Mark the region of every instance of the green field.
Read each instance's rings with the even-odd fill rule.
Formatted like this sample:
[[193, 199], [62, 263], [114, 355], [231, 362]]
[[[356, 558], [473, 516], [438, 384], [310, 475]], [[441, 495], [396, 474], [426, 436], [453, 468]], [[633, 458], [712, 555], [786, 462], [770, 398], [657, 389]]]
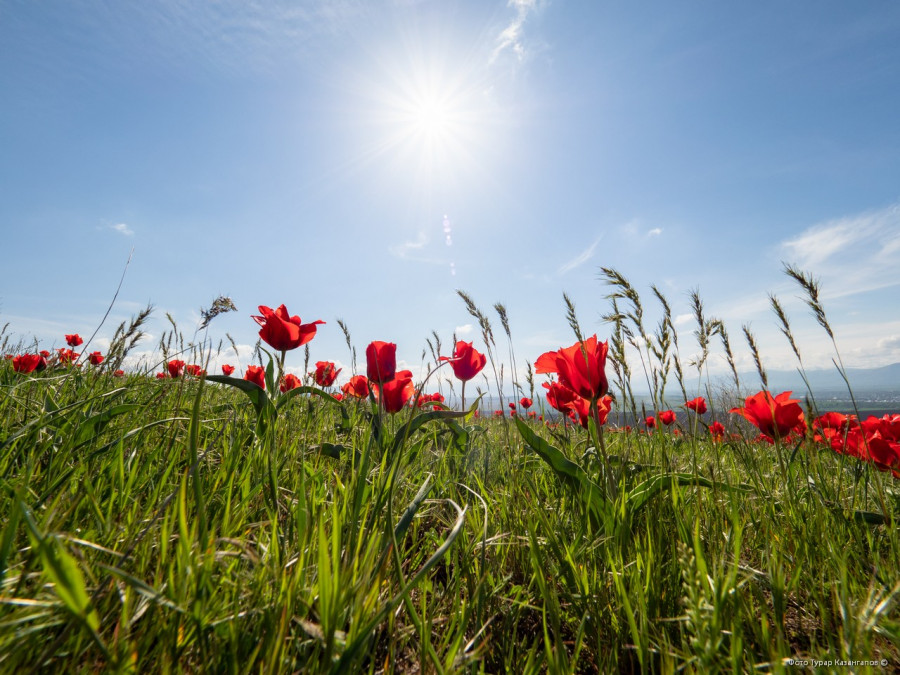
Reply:
[[[740, 417], [718, 410], [730, 433], [717, 440], [707, 431], [713, 414], [683, 416], [670, 427], [628, 431], [590, 422], [547, 425], [532, 417], [475, 417], [476, 396], [470, 393], [466, 411], [431, 405], [388, 414], [372, 399], [334, 398], [334, 392], [306, 385], [276, 396], [279, 357], [270, 362], [266, 391], [245, 380], [218, 376], [157, 379], [150, 373], [112, 374], [126, 352], [115, 344], [102, 367], [53, 365], [42, 372], [16, 373], [10, 360], [0, 361], [0, 672], [259, 672], [471, 673], [849, 671], [837, 661], [855, 661], [853, 672], [887, 672], [900, 668], [900, 535], [900, 482], [875, 464], [835, 451], [809, 434], [768, 444]], [[210, 354], [199, 348], [187, 355], [201, 362]]]

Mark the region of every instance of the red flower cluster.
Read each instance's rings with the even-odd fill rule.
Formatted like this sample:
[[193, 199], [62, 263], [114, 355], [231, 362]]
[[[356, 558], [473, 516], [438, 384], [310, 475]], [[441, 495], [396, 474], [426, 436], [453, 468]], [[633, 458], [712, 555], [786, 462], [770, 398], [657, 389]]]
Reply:
[[601, 424], [605, 424], [612, 404], [612, 398], [606, 395], [608, 384], [605, 372], [605, 367], [608, 350], [607, 343], [598, 342], [596, 334], [582, 342], [577, 342], [570, 347], [542, 354], [535, 363], [535, 373], [556, 373], [559, 378], [558, 382], [542, 385], [548, 389], [547, 397], [548, 404], [587, 427], [587, 422], [591, 402], [596, 400]]
[[864, 461], [870, 461], [881, 471], [891, 470], [895, 477], [900, 478], [900, 414], [886, 415], [881, 418], [871, 416], [860, 423], [854, 415], [845, 415], [834, 412], [829, 412], [817, 418], [813, 423], [815, 432], [814, 440], [828, 444], [834, 452], [853, 456]]
[[416, 406], [421, 408], [424, 405], [432, 402], [434, 410], [440, 408], [440, 404], [443, 404], [445, 400], [444, 396], [438, 392], [431, 394], [425, 394], [417, 397]]
[[36, 371], [41, 371], [45, 369], [47, 365], [45, 357], [39, 354], [24, 354], [18, 356], [12, 357], [13, 367], [15, 372], [26, 374]]
[[725, 435], [725, 429], [723, 425], [718, 421], [714, 421], [709, 427], [709, 432], [714, 442], [720, 442], [724, 439]]
[[223, 375], [227, 376], [231, 376], [234, 372], [235, 370], [234, 366], [232, 366], [228, 364], [224, 364], [221, 368]]
[[[72, 349], [62, 348], [56, 349], [58, 362], [62, 364], [70, 364], [75, 362], [79, 358], [79, 353], [74, 352]], [[81, 344], [81, 339], [78, 338], [79, 342], [75, 344]], [[78, 337], [77, 335], [73, 337]]]
[[[596, 400], [601, 424], [605, 424], [612, 404], [612, 398], [606, 395], [608, 384], [605, 369], [608, 347], [606, 342], [599, 343], [595, 334], [582, 342], [577, 342], [570, 347], [542, 354], [535, 363], [535, 373], [556, 373], [560, 381], [542, 385], [548, 389], [547, 400], [549, 405], [586, 427], [590, 409], [590, 403]], [[522, 406], [527, 408], [524, 401], [532, 402], [528, 399], [523, 399]]]
[[65, 339], [69, 347], [75, 347], [83, 344], [83, 339], [77, 334], [66, 334]]
[[400, 411], [413, 395], [415, 389], [412, 382], [412, 372], [408, 370], [396, 371], [396, 344], [379, 341], [374, 341], [367, 346], [366, 352], [368, 381], [373, 388], [373, 392], [381, 402], [387, 412], [392, 414]]
[[599, 343], [595, 334], [582, 342], [577, 342], [570, 347], [542, 354], [535, 363], [535, 372], [539, 374], [544, 373], [557, 373], [561, 385], [590, 401], [596, 401], [606, 394], [608, 389], [605, 367], [609, 344], [605, 342]]
[[104, 358], [100, 351], [96, 351], [89, 354], [88, 360], [91, 365], [97, 366], [103, 363]]
[[784, 392], [774, 397], [767, 391], [761, 391], [747, 398], [743, 407], [733, 409], [729, 412], [741, 415], [759, 429], [764, 439], [773, 442], [780, 440], [788, 441], [792, 433], [796, 433], [802, 436], [806, 430], [806, 422], [802, 409], [797, 401], [790, 399], [790, 391]]
[[206, 374], [205, 370], [203, 370], [201, 366], [196, 364], [192, 364], [184, 366], [184, 372], [192, 376], [196, 377], [200, 377]]
[[281, 351], [292, 350], [309, 342], [315, 337], [317, 330], [316, 325], [326, 323], [320, 319], [308, 324], [302, 324], [299, 316], [290, 316], [284, 303], [274, 310], [266, 306], [259, 306], [259, 310], [262, 316], [251, 316], [261, 327], [259, 334], [260, 338], [276, 350]]
[[669, 426], [676, 421], [676, 416], [673, 410], [666, 410], [659, 412], [659, 419], [664, 425]]

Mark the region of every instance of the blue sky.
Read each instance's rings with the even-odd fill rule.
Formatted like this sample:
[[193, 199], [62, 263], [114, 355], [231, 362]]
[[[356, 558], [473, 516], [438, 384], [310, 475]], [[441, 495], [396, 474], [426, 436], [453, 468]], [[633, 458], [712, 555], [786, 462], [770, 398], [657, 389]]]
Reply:
[[[417, 367], [432, 329], [449, 345], [453, 332], [484, 347], [455, 289], [465, 289], [501, 328], [491, 305], [507, 305], [518, 365], [575, 340], [565, 321], [564, 290], [575, 301], [584, 329], [605, 339], [609, 331], [599, 318], [608, 308], [598, 267], [617, 267], [642, 293], [650, 327], [659, 315], [649, 287], [654, 282], [668, 297], [678, 318], [684, 359], [696, 351], [687, 292], [698, 287], [708, 315], [724, 319], [742, 369], [753, 369], [740, 326], [749, 322], [769, 368], [792, 368], [795, 362], [768, 306], [767, 292], [777, 293], [786, 306], [808, 366], [829, 366], [832, 348], [780, 269], [785, 260], [821, 277], [825, 305], [847, 365], [877, 366], [900, 361], [900, 5], [891, 2], [577, 3], [560, 0], [308, 2], [0, 2], [0, 270], [0, 325], [47, 348], [62, 345], [64, 332], [92, 333], [107, 308], [132, 247], [134, 252], [117, 304], [100, 333], [100, 349], [119, 323], [150, 301], [157, 307], [143, 351], [151, 353], [171, 314], [190, 336], [202, 307], [226, 293], [241, 311], [214, 320], [209, 335], [254, 344], [256, 305], [285, 305], [305, 320], [327, 320], [310, 348], [312, 360], [350, 361], [336, 318], [346, 321], [359, 354], [371, 339], [395, 341], [404, 362]], [[716, 349], [712, 370], [724, 367]]]

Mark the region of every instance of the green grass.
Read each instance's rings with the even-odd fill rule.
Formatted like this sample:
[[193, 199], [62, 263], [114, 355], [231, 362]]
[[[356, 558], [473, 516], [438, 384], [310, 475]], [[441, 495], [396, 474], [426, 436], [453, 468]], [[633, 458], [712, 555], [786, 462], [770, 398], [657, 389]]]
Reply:
[[[703, 425], [681, 422], [680, 436], [659, 427], [651, 434], [566, 425], [410, 409], [384, 416], [371, 401], [338, 400], [307, 388], [273, 399], [241, 380], [181, 378], [159, 381], [148, 372], [112, 377], [135, 342], [149, 308], [126, 330], [122, 324], [102, 368], [53, 367], [31, 376], [13, 372], [11, 361], [0, 360], [0, 672], [444, 673], [739, 672], [850, 671], [839, 661], [854, 661], [853, 672], [885, 672], [900, 667], [900, 480], [806, 438], [789, 447], [758, 442], [746, 426], [717, 444]], [[634, 404], [626, 346], [637, 348], [655, 413], [699, 394], [686, 395], [677, 335], [665, 297], [653, 289], [666, 312], [654, 335], [646, 336], [639, 296], [615, 270], [604, 270], [611, 293], [610, 377], [620, 410], [642, 417]], [[706, 316], [695, 292], [699, 379], [714, 342], [719, 341], [741, 391], [724, 323]], [[470, 313], [478, 320], [496, 383], [504, 377], [489, 319], [461, 292]], [[810, 295], [810, 308], [831, 337], [814, 281], [789, 268]], [[716, 396], [703, 422], [726, 421], [732, 402]], [[175, 323], [161, 351], [185, 350]], [[751, 332], [743, 327], [763, 383], [766, 375]], [[496, 308], [509, 342], [509, 364], [516, 362], [503, 305]], [[804, 366], [783, 312], [776, 311], [799, 362]], [[581, 336], [574, 307], [566, 297], [569, 324]], [[526, 385], [515, 383], [522, 395], [535, 390], [529, 364]], [[0, 352], [20, 352], [3, 341]]]
[[[622, 459], [618, 494], [623, 495], [655, 476], [673, 476], [633, 512], [619, 498], [612, 513], [599, 518], [576, 485], [564, 483], [508, 420], [432, 419], [404, 438], [405, 411], [376, 425], [370, 404], [297, 396], [281, 409], [268, 443], [249, 400], [234, 389], [190, 379], [158, 382], [135, 374], [124, 381], [75, 369], [30, 377], [14, 374], [7, 362], [0, 373], [1, 536], [0, 671], [163, 672], [674, 672], [780, 670], [786, 658], [880, 660], [900, 665], [900, 618], [896, 607], [900, 546], [895, 525], [900, 496], [891, 476], [807, 444], [791, 455], [785, 481], [773, 446], [742, 441], [716, 444], [703, 437], [606, 433], [608, 454]], [[595, 478], [600, 468], [583, 455], [590, 444], [583, 429], [554, 430], [528, 422], [535, 433]]]

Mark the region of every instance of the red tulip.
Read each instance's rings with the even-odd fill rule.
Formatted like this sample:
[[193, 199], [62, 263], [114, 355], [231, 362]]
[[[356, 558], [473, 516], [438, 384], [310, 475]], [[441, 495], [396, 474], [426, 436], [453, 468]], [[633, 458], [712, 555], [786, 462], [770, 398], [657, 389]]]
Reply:
[[114, 376], [117, 377], [124, 377], [125, 373], [124, 370], [119, 369], [114, 372]]
[[685, 403], [685, 408], [692, 410], [697, 414], [700, 415], [704, 414], [707, 410], [707, 405], [705, 399], [702, 397], [698, 397], [694, 399]]
[[659, 412], [659, 419], [664, 425], [668, 426], [674, 423], [676, 419], [675, 413], [671, 410], [667, 410]]
[[47, 350], [42, 350], [38, 353], [46, 359], [50, 357], [51, 353]]
[[532, 399], [526, 397], [522, 397], [519, 402], [522, 407], [527, 410], [527, 409], [531, 407], [533, 403]]
[[430, 399], [432, 402], [443, 403], [444, 403], [445, 399], [443, 395], [439, 392], [436, 392], [430, 395]]
[[349, 381], [341, 387], [341, 391], [346, 395], [358, 398], [366, 398], [369, 393], [369, 388], [368, 379], [362, 375], [358, 375], [351, 377]]
[[171, 360], [166, 365], [169, 375], [173, 378], [180, 377], [183, 375], [186, 363], [182, 360]]
[[510, 409], [514, 411], [516, 408], [516, 403], [514, 402], [509, 402], [508, 407], [509, 405]]
[[535, 418], [537, 415], [536, 411], [529, 411], [526, 415], [530, 418]]
[[756, 394], [747, 398], [743, 407], [733, 408], [730, 412], [740, 414], [759, 429], [763, 436], [770, 440], [775, 440], [785, 438], [793, 431], [801, 434], [805, 433], [806, 427], [805, 417], [799, 403], [795, 400], [790, 399], [790, 390], [773, 397], [769, 391], [761, 391]]
[[265, 380], [266, 374], [265, 369], [259, 366], [251, 365], [245, 369], [244, 379], [257, 384], [260, 388], [265, 389]]
[[724, 439], [725, 433], [725, 428], [720, 422], [716, 421], [710, 425], [709, 430], [710, 434], [715, 442], [719, 442]]
[[278, 351], [285, 351], [294, 349], [309, 342], [315, 337], [318, 324], [325, 324], [321, 319], [308, 324], [302, 324], [299, 316], [290, 316], [284, 304], [274, 310], [266, 306], [258, 306], [262, 316], [251, 316], [262, 327], [259, 333], [261, 339]]
[[[569, 416], [575, 421], [578, 421], [586, 430], [588, 427], [588, 422], [590, 411], [590, 401], [580, 396], [576, 396], [571, 405]], [[599, 419], [599, 423], [602, 425], [606, 424], [611, 407], [612, 399], [610, 396], [603, 396], [597, 403]]]
[[192, 376], [197, 377], [205, 376], [205, 372], [200, 365], [195, 364], [185, 365], [184, 372]]
[[474, 349], [471, 342], [457, 341], [452, 357], [441, 356], [438, 360], [445, 361], [449, 361], [456, 377], [460, 380], [464, 382], [468, 381], [475, 377], [484, 367], [486, 363], [486, 356]]
[[576, 393], [557, 382], [551, 383], [543, 383], [542, 386], [548, 389], [546, 396], [548, 404], [555, 409], [561, 412], [565, 412], [569, 410], [577, 395]]
[[335, 370], [335, 363], [320, 361], [316, 363], [316, 369], [314, 375], [315, 382], [321, 387], [323, 388], [332, 386], [337, 376], [341, 371], [342, 369]]
[[368, 380], [374, 384], [387, 382], [394, 379], [396, 371], [396, 344], [380, 341], [374, 341], [366, 347], [367, 371]]
[[281, 381], [279, 389], [283, 393], [301, 386], [302, 384], [301, 380], [294, 374], [289, 373], [284, 375]]
[[167, 379], [171, 376], [166, 372], [158, 372], [160, 373], [156, 373], [156, 379]]
[[222, 373], [226, 376], [230, 376], [235, 372], [235, 367], [231, 365], [227, 364], [223, 364], [221, 367]]
[[104, 358], [100, 351], [95, 351], [90, 354], [88, 358], [90, 364], [96, 366], [102, 364]]
[[656, 420], [654, 416], [647, 416], [645, 420], [645, 424], [648, 429], [652, 429], [655, 428], [656, 424]]
[[378, 387], [380, 398], [383, 402], [386, 412], [393, 414], [401, 410], [406, 404], [414, 393], [415, 389], [412, 382], [412, 372], [408, 370], [405, 370], [396, 372], [395, 377], [390, 381], [381, 383]]
[[497, 417], [502, 417], [503, 415], [503, 410], [495, 410], [493, 414]]
[[606, 342], [598, 342], [596, 334], [582, 342], [577, 342], [570, 347], [542, 354], [535, 363], [535, 373], [557, 373], [561, 384], [583, 397], [592, 401], [597, 400], [606, 394], [608, 386], [605, 370], [608, 347]]
[[23, 354], [12, 358], [14, 372], [26, 374], [31, 372], [43, 370], [46, 366], [46, 361], [43, 356], [36, 354]]
[[337, 392], [333, 394], [333, 397], [338, 401], [342, 401], [344, 397], [342, 393]]
[[823, 415], [815, 420], [814, 426], [820, 428], [824, 437], [817, 434], [815, 440], [828, 442], [835, 452], [854, 456], [862, 460], [873, 462], [878, 469], [884, 471], [891, 470], [895, 477], [900, 478], [900, 414], [886, 415], [881, 418], [870, 416], [861, 423], [852, 415], [847, 416], [831, 412]]
[[83, 339], [77, 334], [66, 334], [65, 337], [67, 344], [71, 347], [75, 347], [80, 345], [83, 343]]

